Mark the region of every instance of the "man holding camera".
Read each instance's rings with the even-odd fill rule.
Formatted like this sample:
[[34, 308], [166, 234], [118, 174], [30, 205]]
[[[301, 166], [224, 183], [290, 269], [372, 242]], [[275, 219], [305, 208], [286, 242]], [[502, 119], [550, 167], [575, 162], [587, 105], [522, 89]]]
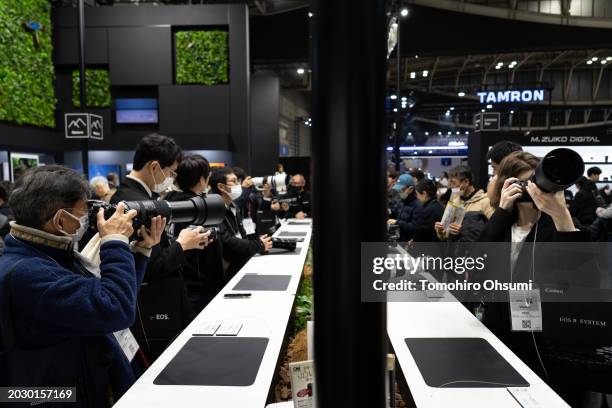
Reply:
[[77, 386], [77, 406], [106, 407], [111, 400], [116, 400], [135, 382], [135, 374], [129, 362], [135, 357], [121, 346], [113, 333], [129, 328], [134, 323], [136, 312], [136, 298], [152, 247], [158, 244], [166, 221], [158, 217], [153, 219], [149, 230], [140, 229], [140, 241], [128, 243], [133, 233], [132, 220], [136, 215], [136, 211], [125, 212], [124, 204], [119, 204], [114, 214], [105, 221], [102, 209], [97, 213], [96, 226], [101, 240], [99, 259], [89, 259], [74, 251], [75, 245], [86, 230], [91, 217], [87, 202], [89, 191], [87, 182], [75, 171], [63, 166], [49, 165], [28, 170], [18, 182], [9, 202], [15, 217], [10, 233], [7, 237], [4, 256], [0, 257], [1, 322], [4, 351], [3, 381], [24, 386]]
[[225, 203], [227, 209], [225, 218], [220, 227], [219, 239], [221, 240], [223, 247], [223, 253], [227, 280], [231, 278], [252, 256], [258, 253], [263, 254], [272, 248], [272, 241], [270, 237], [266, 235], [256, 238], [250, 238], [245, 230], [242, 220], [242, 216], [235, 206], [234, 201], [242, 195], [242, 187], [232, 169], [225, 167], [216, 169], [213, 172], [210, 179], [210, 185], [212, 192], [221, 195]]
[[287, 197], [293, 200], [291, 204], [281, 203], [283, 210], [288, 211], [288, 217], [291, 218], [303, 219], [310, 216], [311, 212], [311, 200], [310, 193], [305, 189], [306, 181], [303, 175], [297, 174], [292, 177], [287, 193]]
[[[111, 200], [112, 205], [122, 201], [153, 200], [158, 199], [160, 194], [166, 192], [174, 183], [175, 173], [182, 156], [180, 148], [173, 139], [162, 135], [152, 134], [143, 138], [136, 148], [132, 170], [118, 188]], [[173, 275], [177, 269], [177, 265], [188, 265], [184, 255], [184, 251], [204, 248], [208, 241], [208, 236], [199, 229], [183, 229], [173, 243], [164, 231], [160, 245], [154, 249], [146, 275], [146, 281], [158, 280]]]

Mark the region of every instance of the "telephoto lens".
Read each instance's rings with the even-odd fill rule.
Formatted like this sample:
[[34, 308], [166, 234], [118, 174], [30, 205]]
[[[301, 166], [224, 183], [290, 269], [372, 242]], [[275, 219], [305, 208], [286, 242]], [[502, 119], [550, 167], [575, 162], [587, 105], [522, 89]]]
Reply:
[[[133, 225], [134, 231], [138, 231], [143, 224], [148, 229], [152, 218], [159, 216], [165, 217], [168, 224], [173, 223], [187, 223], [195, 225], [210, 226], [219, 225], [223, 221], [226, 209], [225, 204], [221, 196], [217, 195], [210, 195], [206, 197], [196, 196], [184, 201], [178, 201], [172, 202], [161, 200], [125, 201], [126, 212], [133, 209], [137, 211], [137, 215], [133, 220]], [[91, 210], [90, 217], [90, 225], [95, 226], [97, 213], [99, 208], [103, 208], [106, 220], [115, 212], [116, 206], [102, 201], [94, 200], [89, 200], [88, 205]]]
[[280, 194], [286, 193], [290, 180], [291, 176], [284, 174], [278, 174], [280, 175], [257, 177], [251, 179], [256, 189], [261, 190], [263, 189], [264, 184], [268, 184]]
[[[566, 148], [559, 148], [551, 151], [542, 159], [536, 168], [530, 180], [536, 184], [542, 191], [549, 193], [555, 193], [566, 189], [577, 182], [580, 177], [584, 174], [585, 169], [585, 165], [581, 156], [573, 150]], [[519, 202], [531, 202], [532, 200], [526, 189], [527, 181], [519, 182], [516, 183], [522, 186], [523, 194]]]

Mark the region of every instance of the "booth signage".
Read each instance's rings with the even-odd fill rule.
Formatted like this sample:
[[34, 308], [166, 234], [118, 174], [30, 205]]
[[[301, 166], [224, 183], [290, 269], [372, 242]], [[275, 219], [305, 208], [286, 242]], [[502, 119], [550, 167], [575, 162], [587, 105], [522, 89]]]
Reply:
[[65, 116], [65, 138], [88, 138], [102, 140], [103, 138], [103, 120], [102, 116], [85, 113], [67, 113]]
[[536, 89], [534, 90], [517, 90], [495, 91], [486, 91], [476, 92], [481, 104], [510, 103], [517, 102], [517, 103], [540, 102], [544, 101], [544, 89]]
[[486, 112], [484, 113], [475, 115], [474, 122], [475, 127], [476, 131], [500, 131], [500, 112]]
[[602, 143], [599, 136], [532, 136], [530, 139], [530, 143], [535, 144], [550, 144], [554, 145], [559, 144], [598, 144]]

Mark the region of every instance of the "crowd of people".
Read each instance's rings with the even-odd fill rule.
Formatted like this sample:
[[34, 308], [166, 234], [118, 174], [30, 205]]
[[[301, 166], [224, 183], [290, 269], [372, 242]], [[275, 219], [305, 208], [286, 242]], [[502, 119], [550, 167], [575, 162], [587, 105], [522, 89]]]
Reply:
[[[587, 176], [581, 177], [575, 184], [575, 195], [569, 190], [552, 193], [544, 192], [531, 179], [541, 159], [523, 150], [519, 144], [503, 140], [492, 147], [486, 157], [494, 172], [485, 191], [475, 185], [473, 174], [467, 166], [458, 166], [434, 180], [425, 178], [422, 171], [412, 171], [399, 175], [391, 168], [388, 172], [388, 229], [399, 228], [399, 238], [389, 234], [390, 239], [407, 244], [407, 249], [419, 242], [457, 242], [456, 246], [438, 245], [446, 255], [457, 256], [458, 248], [468, 252], [475, 247], [482, 248], [490, 243], [507, 243], [509, 245], [495, 244], [495, 256], [490, 269], [498, 276], [510, 277], [510, 281], [528, 282], [536, 264], [538, 271], [537, 283], [550, 282], [596, 289], [609, 288], [612, 281], [612, 246], [588, 246], [596, 252], [599, 247], [604, 254], [589, 252], [581, 243], [597, 241], [612, 242], [612, 207], [609, 187], [596, 188], [602, 172], [598, 167], [587, 168]], [[579, 338], [561, 338], [545, 333], [524, 332], [511, 325], [510, 308], [507, 300], [495, 300], [483, 294], [480, 302], [471, 301], [462, 303], [499, 338], [573, 406], [600, 406], [602, 394], [597, 394], [589, 403], [583, 404], [593, 388], [610, 390], [610, 386], [599, 382], [597, 373], [571, 364], [569, 355], [581, 344], [589, 341], [588, 336]], [[559, 313], [558, 310], [573, 310], [575, 304], [559, 303], [552, 307], [544, 305], [541, 313]], [[558, 247], [533, 251], [535, 243], [559, 243]], [[597, 263], [597, 257], [609, 257], [608, 262]], [[449, 276], [433, 274], [436, 279], [449, 280]], [[562, 352], [550, 344], [561, 344], [565, 347]], [[479, 277], [471, 275], [458, 278], [472, 280]], [[609, 304], [592, 304], [600, 310]], [[573, 243], [569, 247], [562, 243]], [[568, 378], [574, 378], [570, 384]]]
[[[513, 191], [512, 204], [522, 196], [523, 192], [518, 184], [510, 182], [505, 186], [499, 180], [500, 168], [504, 168], [503, 179], [519, 180], [521, 170], [529, 174], [522, 178], [527, 182], [540, 160], [536, 157], [523, 151], [521, 145], [508, 141], [502, 141], [493, 146], [486, 157], [494, 171], [485, 191], [474, 185], [474, 176], [468, 166], [460, 165], [432, 179], [425, 178], [423, 171], [419, 169], [412, 169], [402, 175], [390, 168], [387, 173], [389, 226], [398, 225], [400, 233], [399, 242], [428, 242], [446, 241], [477, 242], [485, 225], [499, 206], [500, 198]], [[595, 241], [608, 241], [612, 232], [612, 193], [608, 184], [598, 190], [597, 184], [603, 171], [598, 167], [592, 167], [587, 170], [587, 175], [580, 178], [575, 185], [575, 193], [568, 189], [563, 193], [564, 207], [574, 227], [581, 231], [589, 231], [591, 239]], [[452, 222], [445, 226], [441, 223], [445, 206], [450, 202], [462, 207], [464, 211], [462, 222]], [[537, 201], [535, 207], [546, 214], [547, 207], [539, 208]], [[536, 192], [541, 192], [535, 184], [531, 183]], [[557, 194], [556, 199], [560, 200], [561, 195]]]
[[[14, 184], [0, 183], [0, 229], [3, 252], [0, 258], [0, 297], [11, 300], [0, 305], [2, 316], [10, 316], [10, 322], [2, 321], [3, 352], [19, 350], [20, 365], [27, 368], [13, 371], [16, 383], [53, 385], [78, 384], [76, 406], [105, 407], [118, 399], [143, 371], [208, 303], [253, 255], [266, 255], [272, 247], [271, 235], [281, 219], [311, 217], [310, 197], [304, 176], [297, 174], [291, 177], [286, 193], [281, 194], [265, 182], [259, 191], [243, 169], [236, 167], [211, 168], [207, 159], [199, 155], [185, 155], [172, 138], [153, 133], [143, 138], [136, 147], [132, 169], [120, 183], [116, 173], [86, 181], [80, 173], [65, 166], [49, 165], [27, 170]], [[173, 223], [159, 216], [152, 218], [149, 225], [134, 231], [133, 220], [137, 215], [135, 210], [126, 211], [125, 201], [152, 200], [183, 201], [196, 196], [208, 197], [214, 194], [221, 196], [226, 209], [224, 219], [215, 228]], [[94, 215], [92, 198], [116, 205], [115, 213], [106, 217], [102, 208]], [[36, 378], [23, 378], [26, 373], [38, 373]]]

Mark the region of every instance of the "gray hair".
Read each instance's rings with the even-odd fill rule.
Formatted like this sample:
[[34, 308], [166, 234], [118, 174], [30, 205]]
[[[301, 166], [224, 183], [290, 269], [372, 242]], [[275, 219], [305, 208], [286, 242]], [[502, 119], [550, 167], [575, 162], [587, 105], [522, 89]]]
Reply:
[[93, 177], [90, 181], [90, 186], [93, 188], [97, 187], [96, 186], [101, 184], [107, 187], [108, 188], [109, 187], [109, 183], [106, 177], [102, 176], [95, 176], [97, 177]]
[[17, 182], [8, 202], [12, 210], [16, 222], [21, 225], [39, 229], [61, 208], [73, 208], [78, 200], [84, 200], [89, 198], [89, 189], [87, 183], [78, 172], [67, 167], [56, 165], [48, 165], [27, 170]]

